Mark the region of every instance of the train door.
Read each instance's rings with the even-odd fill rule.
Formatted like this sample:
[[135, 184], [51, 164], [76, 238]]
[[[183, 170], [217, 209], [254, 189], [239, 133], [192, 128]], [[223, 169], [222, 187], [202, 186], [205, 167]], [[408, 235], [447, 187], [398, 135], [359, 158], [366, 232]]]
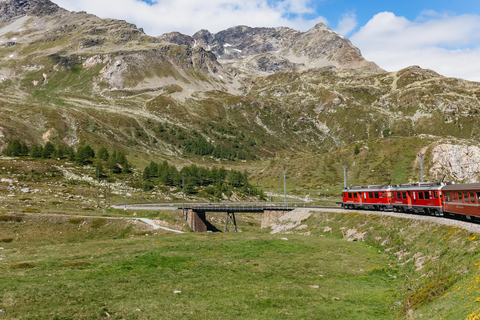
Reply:
[[409, 210], [412, 210], [412, 197], [413, 191], [408, 191], [406, 192], [407, 198], [407, 202], [408, 206], [407, 206]]

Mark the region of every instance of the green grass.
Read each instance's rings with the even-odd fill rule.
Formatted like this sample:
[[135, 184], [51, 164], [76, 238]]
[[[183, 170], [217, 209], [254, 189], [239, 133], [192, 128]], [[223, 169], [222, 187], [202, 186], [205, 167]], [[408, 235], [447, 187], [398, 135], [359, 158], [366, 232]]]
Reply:
[[[345, 214], [321, 213], [314, 214], [307, 220], [301, 223], [307, 224], [311, 234], [316, 235], [323, 235], [329, 238], [343, 239], [347, 230], [354, 229], [360, 232], [366, 232], [364, 240], [367, 245], [371, 246], [380, 252], [388, 253], [392, 259], [390, 268], [397, 271], [394, 275], [402, 278], [401, 298], [394, 306], [396, 317], [414, 319], [422, 318], [427, 319], [463, 319], [473, 312], [480, 313], [478, 304], [480, 295], [480, 251], [478, 247], [478, 236], [458, 227], [452, 227], [412, 220], [387, 217], [381, 217], [350, 212]], [[332, 231], [325, 231], [328, 226]], [[404, 301], [408, 301], [406, 309]]]
[[[18, 248], [19, 240], [5, 244], [0, 265], [0, 306], [10, 318], [65, 319], [98, 319], [109, 315], [115, 319], [211, 319], [215, 318], [230, 319], [304, 319], [311, 318], [367, 319], [390, 318], [395, 314], [390, 309], [399, 298], [401, 282], [391, 276], [398, 273], [389, 267], [390, 257], [363, 243], [347, 242], [331, 238], [288, 235], [285, 241], [284, 236], [256, 233], [203, 234], [136, 236], [112, 240], [112, 229], [108, 235], [101, 228], [88, 230], [98, 236], [85, 241], [25, 242]], [[21, 236], [29, 229], [9, 221], [0, 230], [14, 228]], [[45, 228], [58, 233], [61, 228], [79, 227], [67, 222]]]

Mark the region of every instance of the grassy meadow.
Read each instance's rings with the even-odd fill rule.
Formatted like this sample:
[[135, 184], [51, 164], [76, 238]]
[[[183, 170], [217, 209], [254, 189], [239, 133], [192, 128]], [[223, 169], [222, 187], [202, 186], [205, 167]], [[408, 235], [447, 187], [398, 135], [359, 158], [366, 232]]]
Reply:
[[[94, 224], [95, 219], [79, 224], [64, 219], [55, 221], [55, 217], [19, 216], [15, 219], [0, 221], [0, 270], [0, 307], [9, 319], [98, 319], [106, 317], [117, 319], [238, 319], [309, 319], [322, 318], [391, 319], [396, 313], [390, 309], [401, 299], [402, 280], [392, 276], [399, 272], [389, 267], [391, 260], [388, 254], [379, 253], [377, 249], [360, 242], [349, 242], [327, 237], [310, 237], [303, 235], [273, 235], [250, 224], [251, 230], [239, 233], [169, 234], [146, 232], [142, 226], [117, 220]], [[240, 218], [238, 227], [242, 230], [248, 225]]]

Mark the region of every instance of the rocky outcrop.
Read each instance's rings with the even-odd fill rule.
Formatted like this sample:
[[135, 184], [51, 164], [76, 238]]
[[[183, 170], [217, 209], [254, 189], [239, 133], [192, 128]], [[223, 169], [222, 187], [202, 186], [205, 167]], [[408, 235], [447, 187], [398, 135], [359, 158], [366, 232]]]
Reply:
[[[305, 33], [284, 27], [274, 28], [253, 28], [245, 26], [238, 26], [213, 34], [206, 30], [200, 30], [191, 37], [175, 33], [163, 34], [160, 39], [178, 44], [198, 46], [214, 53], [221, 63], [239, 62], [252, 57], [249, 61], [254, 63], [243, 63], [242, 66], [249, 69], [270, 72], [274, 72], [299, 65], [304, 65], [308, 67], [321, 67], [329, 65], [344, 68], [364, 69], [375, 72], [384, 72], [376, 64], [367, 61], [363, 58], [359, 49], [352, 45], [350, 41], [332, 30], [325, 25], [320, 23]], [[272, 65], [266, 59], [275, 61]], [[270, 65], [270, 67], [265, 67], [261, 64]]]
[[478, 181], [478, 176], [480, 172], [480, 148], [476, 146], [442, 144], [435, 147], [432, 151], [432, 161], [434, 164], [430, 170], [433, 174], [444, 173], [442, 172], [448, 173], [455, 179], [460, 181], [471, 182]]
[[48, 0], [0, 0], [0, 23], [6, 22], [18, 17], [28, 15], [43, 16], [53, 14], [60, 10], [67, 12], [54, 3]]

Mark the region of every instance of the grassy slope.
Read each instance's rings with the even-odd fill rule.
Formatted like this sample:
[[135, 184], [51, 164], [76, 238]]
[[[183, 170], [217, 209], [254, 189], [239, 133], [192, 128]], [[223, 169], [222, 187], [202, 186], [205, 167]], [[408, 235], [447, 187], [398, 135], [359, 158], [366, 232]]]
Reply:
[[[353, 229], [362, 232], [366, 232], [365, 243], [372, 246], [381, 252], [389, 253], [393, 261], [390, 268], [397, 271], [394, 275], [400, 278], [403, 284], [399, 302], [394, 307], [399, 318], [405, 318], [405, 301], [407, 301], [407, 318], [440, 319], [463, 319], [472, 313], [479, 314], [480, 307], [478, 304], [480, 292], [478, 285], [480, 274], [479, 268], [480, 254], [478, 247], [478, 236], [460, 228], [443, 226], [412, 220], [365, 215], [352, 212], [347, 214], [332, 214], [318, 213], [313, 215], [305, 222], [313, 235], [324, 235], [330, 238], [342, 238], [346, 230]], [[326, 227], [332, 228], [332, 231], [324, 232]]]

